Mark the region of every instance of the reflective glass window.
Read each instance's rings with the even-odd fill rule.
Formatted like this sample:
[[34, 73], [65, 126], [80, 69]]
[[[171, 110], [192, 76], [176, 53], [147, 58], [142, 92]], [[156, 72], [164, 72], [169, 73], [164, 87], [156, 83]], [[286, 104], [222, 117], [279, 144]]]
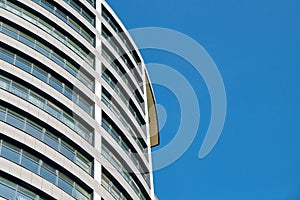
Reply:
[[45, 100], [40, 96], [36, 94], [31, 92], [29, 95], [29, 96], [28, 100], [35, 105], [41, 108], [44, 108], [45, 102]]
[[17, 66], [25, 71], [29, 73], [31, 72], [31, 62], [28, 61], [24, 59], [19, 56], [17, 56], [16, 60], [16, 64], [15, 62], [16, 66]]
[[13, 83], [11, 87], [11, 90], [10, 91], [16, 95], [24, 99], [27, 99], [28, 93], [28, 89], [18, 84], [14, 83]]
[[50, 77], [49, 80], [49, 84], [54, 88], [60, 92], [64, 91], [63, 90], [63, 87], [61, 82], [60, 82], [53, 77]]
[[10, 26], [5, 24], [3, 24], [2, 28], [2, 32], [14, 38], [17, 38], [18, 36], [18, 31]]
[[71, 195], [72, 195], [73, 187], [73, 181], [71, 180], [66, 176], [60, 173], [59, 175], [58, 182], [58, 186], [66, 192]]
[[51, 167], [48, 165], [44, 163], [43, 164], [42, 168], [41, 166], [40, 174], [41, 176], [50, 182], [54, 184], [56, 184], [56, 170], [55, 170]]
[[0, 119], [1, 121], [5, 121], [6, 108], [5, 110], [5, 108], [0, 106]]
[[9, 80], [6, 78], [2, 76], [0, 76], [0, 88], [7, 90], [9, 90], [10, 84], [10, 80]]
[[44, 135], [44, 142], [46, 143], [53, 148], [57, 150], [59, 146], [58, 138], [56, 137], [52, 134], [47, 131], [46, 132]]
[[19, 187], [18, 190], [16, 197], [16, 200], [35, 200], [37, 195], [36, 195], [32, 192], [22, 187]]
[[20, 32], [19, 36], [19, 40], [23, 43], [31, 47], [34, 47], [35, 43], [34, 44], [34, 39], [29, 36], [28, 35], [21, 32]]
[[75, 149], [71, 149], [71, 147], [67, 144], [63, 142], [62, 142], [60, 150], [63, 155], [64, 155], [71, 160], [74, 160], [75, 155], [74, 150]]
[[45, 82], [47, 82], [48, 78], [48, 74], [47, 73], [43, 71], [39, 68], [37, 66], [33, 66], [33, 69], [32, 74], [37, 77], [41, 80]]
[[25, 118], [19, 115], [18, 114], [11, 111], [9, 111], [7, 115], [7, 119], [6, 121], [13, 126], [22, 130], [23, 130], [24, 126], [24, 122]]
[[14, 54], [6, 50], [2, 49], [2, 51], [0, 53], [0, 58], [12, 64], [14, 61]]
[[18, 163], [19, 163], [20, 157], [20, 149], [17, 148], [9, 144], [10, 143], [3, 142], [1, 153], [2, 156], [7, 159], [13, 162]]
[[0, 192], [1, 190], [0, 196], [5, 198], [8, 199], [14, 199], [15, 193], [15, 188], [13, 188], [3, 183], [1, 179], [0, 181]]
[[28, 169], [29, 170], [35, 173], [38, 173], [39, 163], [39, 159], [28, 153], [24, 151], [23, 152], [21, 163], [21, 165]]
[[34, 137], [40, 140], [42, 139], [43, 129], [43, 128], [32, 122], [27, 120], [25, 131]]

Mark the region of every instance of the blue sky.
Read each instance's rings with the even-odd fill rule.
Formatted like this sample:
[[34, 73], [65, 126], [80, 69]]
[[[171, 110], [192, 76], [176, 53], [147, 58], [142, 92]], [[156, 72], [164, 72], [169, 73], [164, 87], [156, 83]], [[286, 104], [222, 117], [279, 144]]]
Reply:
[[[155, 62], [170, 66], [185, 76], [192, 86], [197, 95], [201, 111], [201, 118], [196, 138], [190, 147], [177, 161], [166, 167], [155, 172], [155, 190], [160, 200], [221, 200], [225, 199], [236, 200], [300, 200], [300, 192], [300, 66], [300, 1], [296, 0], [281, 1], [277, 0], [230, 0], [226, 1], [218, 0], [205, 1], [201, 0], [172, 1], [158, 0], [128, 0], [124, 1], [108, 0], [108, 2], [116, 12], [128, 29], [143, 27], [162, 27], [172, 29], [186, 34], [202, 45], [214, 60], [222, 76], [226, 90], [227, 98], [227, 116], [222, 134], [217, 144], [211, 153], [203, 159], [198, 159], [198, 153], [209, 124], [210, 116], [210, 98], [206, 85], [201, 77], [195, 75], [195, 71], [190, 64], [181, 58], [170, 53], [158, 50], [143, 50], [142, 54], [146, 63]], [[181, 119], [180, 103], [170, 89], [159, 85], [154, 85], [155, 96], [159, 105], [164, 108], [167, 114], [167, 120], [161, 131], [161, 145], [155, 148], [154, 151], [168, 144], [176, 134]]]

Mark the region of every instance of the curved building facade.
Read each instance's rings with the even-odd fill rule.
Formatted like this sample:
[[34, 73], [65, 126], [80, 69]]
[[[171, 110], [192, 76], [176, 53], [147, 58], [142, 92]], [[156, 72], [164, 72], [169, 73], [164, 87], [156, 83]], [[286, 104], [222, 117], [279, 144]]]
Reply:
[[153, 185], [151, 148], [159, 143], [157, 120], [154, 97], [148, 74], [140, 54], [132, 39], [116, 15], [104, 0], [0, 0], [0, 199], [26, 200], [51, 199], [106, 200], [114, 199], [121, 200], [155, 200]]

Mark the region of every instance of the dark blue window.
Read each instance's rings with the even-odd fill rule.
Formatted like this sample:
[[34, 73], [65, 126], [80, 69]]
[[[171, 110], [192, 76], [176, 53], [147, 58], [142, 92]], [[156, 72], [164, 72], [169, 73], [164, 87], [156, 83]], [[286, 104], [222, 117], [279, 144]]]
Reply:
[[44, 142], [53, 148], [57, 150], [58, 149], [59, 143], [57, 138], [54, 138], [54, 136], [51, 136], [53, 135], [46, 132], [44, 136]]
[[3, 145], [2, 147], [1, 154], [3, 157], [13, 162], [18, 163], [19, 163], [20, 155], [20, 153], [14, 149], [11, 148], [6, 146], [7, 145]]
[[7, 123], [8, 123], [15, 127], [20, 129], [23, 130], [24, 126], [24, 118], [18, 116], [17, 117], [15, 113], [8, 112], [7, 117], [7, 121], [6, 119]]
[[17, 57], [16, 62], [16, 66], [17, 66], [25, 71], [29, 73], [31, 72], [31, 63], [24, 59], [19, 57]]
[[61, 177], [59, 177], [58, 182], [58, 186], [66, 192], [71, 195], [72, 195], [73, 187], [73, 186]]
[[2, 180], [0, 183], [0, 192], [1, 190], [0, 196], [10, 200], [10, 199], [14, 199], [15, 193], [15, 189], [8, 186], [2, 183]]
[[32, 123], [27, 121], [26, 125], [26, 129], [25, 129], [27, 133], [28, 133], [34, 137], [40, 140], [41, 140], [43, 132], [41, 127], [39, 127], [36, 125]]
[[48, 168], [49, 167], [42, 166], [41, 168], [40, 175], [44, 178], [50, 182], [54, 184], [56, 184], [56, 176], [55, 171]]
[[35, 158], [29, 158], [32, 156], [28, 155], [24, 155], [22, 156], [21, 165], [23, 166], [29, 170], [37, 174], [38, 172], [39, 165], [38, 160], [39, 159], [33, 160]]

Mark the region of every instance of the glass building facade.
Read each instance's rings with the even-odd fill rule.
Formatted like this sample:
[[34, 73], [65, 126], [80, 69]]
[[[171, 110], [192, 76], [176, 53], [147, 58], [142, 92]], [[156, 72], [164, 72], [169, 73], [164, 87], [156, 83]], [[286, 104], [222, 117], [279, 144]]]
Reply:
[[96, 200], [155, 200], [153, 184], [151, 148], [159, 143], [155, 101], [147, 70], [139, 52], [128, 32], [109, 5], [103, 0], [0, 0], [0, 199], [19, 200], [61, 199]]

